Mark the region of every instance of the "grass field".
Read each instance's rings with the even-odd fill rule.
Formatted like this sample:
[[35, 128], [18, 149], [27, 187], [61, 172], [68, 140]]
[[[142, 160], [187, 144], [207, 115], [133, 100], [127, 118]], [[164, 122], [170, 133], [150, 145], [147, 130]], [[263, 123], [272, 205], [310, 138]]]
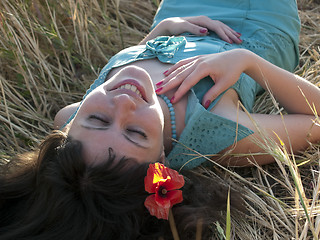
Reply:
[[[88, 87], [111, 56], [124, 48], [138, 43], [148, 31], [159, 0], [79, 0], [75, 1], [33, 0], [0, 0], [0, 7], [0, 165], [10, 161], [10, 156], [34, 149], [37, 145], [52, 129], [52, 122], [56, 112], [65, 105], [80, 100]], [[247, 216], [239, 218], [232, 216], [232, 236], [236, 239], [320, 239], [320, 207], [319, 198], [320, 182], [319, 167], [320, 145], [314, 144], [298, 156], [293, 156], [285, 151], [280, 144], [269, 142], [268, 146], [269, 152], [275, 156], [276, 163], [262, 168], [226, 169], [216, 166], [210, 174], [216, 175], [235, 188], [243, 191], [247, 205]], [[320, 1], [298, 0], [302, 29], [300, 40], [300, 63], [295, 72], [318, 86], [320, 83]], [[268, 94], [264, 94], [257, 101], [254, 111], [264, 113], [279, 113]], [[224, 239], [225, 223], [213, 223], [213, 239]]]

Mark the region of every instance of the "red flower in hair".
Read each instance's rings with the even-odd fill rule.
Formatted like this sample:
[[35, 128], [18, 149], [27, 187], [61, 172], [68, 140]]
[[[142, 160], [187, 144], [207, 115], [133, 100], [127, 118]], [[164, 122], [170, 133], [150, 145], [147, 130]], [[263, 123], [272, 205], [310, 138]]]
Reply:
[[177, 190], [184, 186], [184, 180], [183, 176], [176, 171], [166, 167], [160, 163], [156, 163], [154, 164], [150, 164], [147, 173], [147, 175], [144, 180], [145, 184], [145, 190], [150, 193], [154, 193], [146, 198], [144, 205], [149, 211], [151, 215], [155, 216], [159, 219], [168, 219], [169, 213], [170, 208], [174, 205], [183, 201], [182, 192], [181, 190]]

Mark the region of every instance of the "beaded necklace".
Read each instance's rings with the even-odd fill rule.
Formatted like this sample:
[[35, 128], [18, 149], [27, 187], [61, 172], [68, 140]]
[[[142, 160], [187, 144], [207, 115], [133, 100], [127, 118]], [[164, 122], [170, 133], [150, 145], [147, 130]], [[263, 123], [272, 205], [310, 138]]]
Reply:
[[176, 143], [177, 138], [176, 131], [176, 122], [174, 109], [172, 104], [168, 98], [164, 95], [159, 95], [164, 101], [168, 107], [170, 114], [171, 125], [172, 137], [173, 140], [172, 143], [174, 146]]

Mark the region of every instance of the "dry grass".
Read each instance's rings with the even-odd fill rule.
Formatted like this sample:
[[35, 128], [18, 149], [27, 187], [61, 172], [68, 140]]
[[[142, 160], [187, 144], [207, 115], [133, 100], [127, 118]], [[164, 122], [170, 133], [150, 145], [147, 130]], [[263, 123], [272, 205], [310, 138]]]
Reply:
[[51, 130], [52, 120], [56, 112], [62, 107], [69, 103], [79, 100], [93, 79], [95, 79], [101, 69], [111, 56], [123, 48], [134, 44], [143, 37], [149, 26], [154, 13], [149, 9], [155, 9], [154, 3], [146, 1], [121, 1], [120, 6], [118, 1], [102, 1], [92, 0], [89, 4], [84, 1], [58, 1], [41, 1], [35, 0], [29, 1], [5, 0], [0, 2], [0, 50], [1, 72], [0, 76], [1, 102], [0, 116], [1, 124], [1, 138], [0, 147], [2, 155], [28, 150], [37, 144], [40, 139]]
[[[69, 103], [79, 101], [87, 88], [111, 56], [123, 48], [137, 43], [147, 32], [159, 0], [105, 0], [79, 1], [1, 0], [0, 5], [0, 121], [0, 163], [8, 161], [11, 155], [33, 149], [45, 135], [50, 132], [54, 115], [62, 107]], [[320, 186], [319, 165], [320, 146], [315, 144], [299, 156], [293, 157], [285, 151], [283, 147], [270, 142], [269, 151], [277, 158], [277, 163], [263, 168], [225, 169], [218, 167], [208, 174], [218, 175], [231, 185], [245, 192], [247, 202], [248, 216], [244, 219], [232, 218], [232, 233], [236, 239], [318, 239], [320, 230], [320, 216], [319, 193]], [[320, 2], [315, 0], [298, 0], [302, 23], [301, 44], [300, 43], [301, 59], [297, 73], [315, 84], [320, 85]], [[256, 111], [272, 113], [278, 112], [268, 95], [264, 94], [258, 101]], [[214, 230], [224, 229], [224, 223], [213, 225]], [[222, 235], [215, 231], [214, 238], [223, 239]]]

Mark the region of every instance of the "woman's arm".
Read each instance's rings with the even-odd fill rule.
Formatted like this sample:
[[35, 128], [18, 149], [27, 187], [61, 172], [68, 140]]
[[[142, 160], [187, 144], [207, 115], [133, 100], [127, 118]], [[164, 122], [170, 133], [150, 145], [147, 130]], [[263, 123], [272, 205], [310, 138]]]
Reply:
[[178, 35], [185, 32], [189, 32], [196, 35], [203, 36], [208, 34], [208, 31], [213, 31], [222, 39], [227, 42], [240, 44], [242, 42], [240, 39], [241, 34], [235, 31], [223, 23], [217, 20], [213, 20], [205, 16], [198, 16], [194, 17], [189, 17], [179, 18], [181, 17], [168, 18], [160, 22], [139, 44], [141, 45], [144, 44], [148, 41], [158, 36], [169, 35], [169, 36], [174, 35]]
[[316, 107], [318, 113], [320, 109], [320, 89], [313, 84], [299, 76], [285, 70], [274, 65], [260, 57], [249, 51], [246, 51], [246, 62], [247, 67], [243, 72], [251, 77], [256, 81], [265, 89], [270, 91], [273, 95], [286, 110], [290, 113], [309, 114], [313, 114], [309, 106], [308, 107], [308, 102]]
[[241, 73], [245, 73], [251, 77], [265, 89], [271, 91], [274, 96], [285, 109], [290, 113], [313, 114], [306, 100], [312, 105], [313, 103], [318, 113], [320, 110], [320, 91], [317, 87], [306, 80], [298, 76], [280, 68], [274, 65], [255, 54], [245, 49], [237, 49], [216, 54], [205, 55], [183, 60], [170, 68], [165, 74], [166, 76], [162, 82], [156, 86], [163, 88], [157, 91], [158, 94], [162, 94], [175, 87], [179, 87], [174, 96], [173, 102], [177, 102], [188, 90], [204, 77], [210, 76], [215, 84], [204, 96], [202, 104], [206, 107], [218, 96], [224, 91], [233, 85], [239, 78]]

